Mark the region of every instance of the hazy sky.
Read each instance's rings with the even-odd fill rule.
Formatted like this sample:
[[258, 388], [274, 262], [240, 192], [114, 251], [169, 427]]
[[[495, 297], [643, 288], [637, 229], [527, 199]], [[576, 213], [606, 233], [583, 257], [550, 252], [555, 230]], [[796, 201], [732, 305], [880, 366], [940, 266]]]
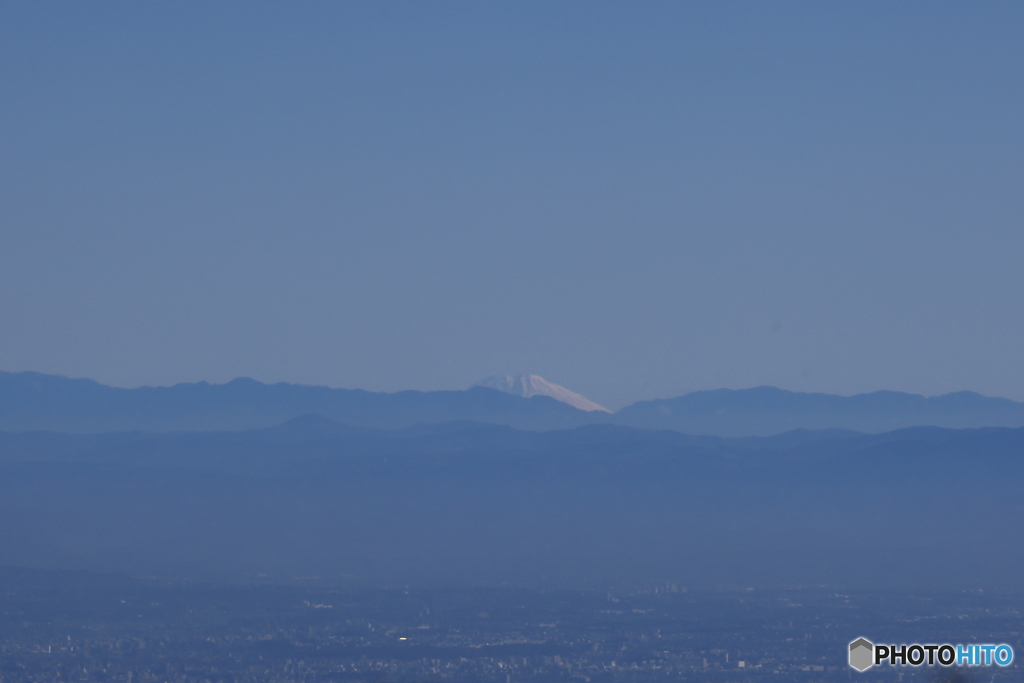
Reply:
[[0, 4], [0, 370], [60, 373], [122, 386], [251, 378], [380, 390], [464, 388], [487, 374], [532, 371], [615, 409], [635, 400], [708, 388], [762, 385], [848, 394], [886, 388], [931, 394], [967, 389], [1024, 400], [1024, 3], [587, 3], [5, 3]]

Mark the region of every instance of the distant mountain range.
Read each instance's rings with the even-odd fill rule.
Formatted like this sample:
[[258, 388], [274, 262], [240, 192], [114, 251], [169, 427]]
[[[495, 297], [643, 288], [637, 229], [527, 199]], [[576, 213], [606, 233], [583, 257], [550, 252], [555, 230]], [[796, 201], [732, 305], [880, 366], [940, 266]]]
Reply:
[[614, 413], [616, 423], [647, 428], [670, 429], [686, 433], [728, 436], [769, 435], [796, 429], [846, 429], [869, 433], [881, 433], [914, 426], [933, 426], [957, 429], [1001, 426], [1008, 427], [1024, 427], [1024, 404], [1007, 399], [989, 397], [966, 391], [931, 397], [891, 391], [881, 391], [851, 396], [791, 392], [772, 387], [758, 387], [753, 389], [701, 391], [674, 398], [638, 402]]
[[0, 433], [0, 566], [88, 569], [174, 577], [278, 581], [301, 577], [376, 585], [426, 584], [603, 587], [672, 581], [685, 586], [811, 585], [967, 589], [994, 587], [1019, 590], [1024, 534], [1019, 521], [1024, 515], [1024, 429], [955, 430], [915, 428], [878, 435], [803, 430], [766, 438], [727, 439], [606, 425], [540, 432], [468, 423], [433, 424], [392, 431], [343, 426], [320, 416], [304, 416], [275, 427], [241, 432], [92, 434]]
[[198, 384], [120, 390], [93, 382], [32, 373], [0, 373], [0, 566], [89, 569], [175, 577], [264, 581], [316, 576], [341, 583], [568, 586], [595, 587], [665, 581], [694, 586], [815, 585], [1020, 589], [1018, 569], [1023, 560], [1024, 404], [965, 392], [932, 398], [886, 391], [850, 397], [795, 393], [768, 387], [691, 393], [680, 398], [640, 402], [614, 413], [580, 409], [564, 401], [588, 400], [540, 378], [500, 378], [464, 391], [382, 393], [238, 380], [222, 385]]
[[361, 390], [339, 389], [281, 383], [269, 385], [244, 377], [222, 385], [200, 383], [130, 389], [111, 388], [92, 381], [25, 372], [0, 374], [0, 430], [18, 431], [41, 430], [92, 433], [116, 431], [210, 431], [251, 429], [271, 426], [304, 414], [319, 414], [348, 425], [389, 429], [401, 428], [418, 424], [464, 420], [508, 425], [523, 429], [544, 430], [586, 425], [589, 414], [545, 395], [526, 399], [491, 389], [478, 387], [463, 391], [375, 393]]
[[612, 414], [580, 395], [535, 376], [487, 378], [482, 384], [463, 391], [381, 393], [281, 383], [270, 385], [243, 378], [221, 385], [201, 383], [130, 389], [111, 388], [92, 381], [29, 372], [0, 374], [0, 431], [40, 430], [83, 433], [123, 431], [227, 431], [268, 427], [305, 414], [318, 414], [353, 427], [399, 429], [419, 424], [464, 421], [498, 424], [526, 430], [566, 429], [595, 423], [676, 431], [687, 434], [732, 437], [773, 435], [796, 429], [843, 429], [875, 434], [913, 426], [964, 428], [1024, 426], [1024, 403], [966, 392], [930, 397], [887, 391], [848, 396], [790, 392], [772, 387], [694, 392], [677, 398], [641, 401]]

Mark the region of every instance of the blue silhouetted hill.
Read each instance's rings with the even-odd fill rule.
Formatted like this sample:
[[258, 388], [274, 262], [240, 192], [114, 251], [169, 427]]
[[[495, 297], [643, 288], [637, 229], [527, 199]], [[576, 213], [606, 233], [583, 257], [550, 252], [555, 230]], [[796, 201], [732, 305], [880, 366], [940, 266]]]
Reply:
[[815, 585], [962, 589], [996, 587], [1019, 590], [1019, 568], [1024, 560], [1024, 429], [952, 430], [925, 426], [881, 434], [805, 430], [771, 437], [720, 438], [606, 425], [540, 432], [466, 422], [440, 423], [395, 430], [344, 426], [319, 416], [303, 416], [274, 427], [237, 432], [67, 434], [40, 432], [0, 433], [0, 566], [83, 569], [188, 578], [319, 577], [374, 585], [427, 584], [597, 587], [671, 581], [684, 585]]

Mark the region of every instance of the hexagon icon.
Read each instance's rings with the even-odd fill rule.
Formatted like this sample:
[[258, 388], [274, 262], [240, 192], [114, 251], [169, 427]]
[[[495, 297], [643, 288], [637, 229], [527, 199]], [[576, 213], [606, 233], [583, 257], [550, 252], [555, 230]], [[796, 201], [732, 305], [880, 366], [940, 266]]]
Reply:
[[873, 644], [865, 638], [861, 637], [849, 644], [849, 665], [860, 672], [864, 671], [873, 665]]

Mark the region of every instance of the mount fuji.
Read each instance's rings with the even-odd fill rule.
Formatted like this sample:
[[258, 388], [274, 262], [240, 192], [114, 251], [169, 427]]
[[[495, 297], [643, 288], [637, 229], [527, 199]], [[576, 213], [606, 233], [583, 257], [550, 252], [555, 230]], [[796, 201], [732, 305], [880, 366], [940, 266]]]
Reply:
[[489, 388], [525, 398], [529, 398], [537, 395], [546, 396], [584, 411], [593, 412], [597, 411], [610, 413], [613, 412], [578, 394], [559, 385], [552, 383], [537, 375], [524, 374], [520, 375], [496, 375], [485, 378], [473, 386]]

